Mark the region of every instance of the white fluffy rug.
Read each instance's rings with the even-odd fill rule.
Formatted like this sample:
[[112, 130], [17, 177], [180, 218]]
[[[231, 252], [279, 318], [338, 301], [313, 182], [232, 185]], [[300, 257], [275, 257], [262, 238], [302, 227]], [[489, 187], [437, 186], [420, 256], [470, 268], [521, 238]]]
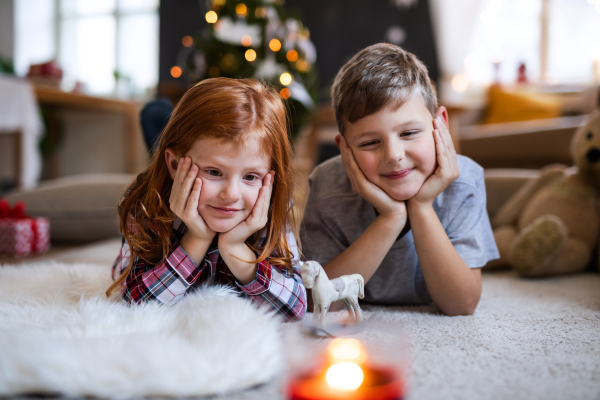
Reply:
[[149, 396], [195, 396], [241, 390], [270, 380], [279, 372], [283, 362], [280, 321], [276, 315], [263, 309], [259, 309], [223, 288], [205, 288], [170, 308], [153, 304], [131, 308], [116, 299], [106, 299], [104, 292], [110, 283], [109, 266], [93, 264], [64, 264], [46, 262], [38, 265], [28, 264], [0, 267], [0, 396], [13, 395], [20, 393], [52, 392], [70, 396], [130, 397]]

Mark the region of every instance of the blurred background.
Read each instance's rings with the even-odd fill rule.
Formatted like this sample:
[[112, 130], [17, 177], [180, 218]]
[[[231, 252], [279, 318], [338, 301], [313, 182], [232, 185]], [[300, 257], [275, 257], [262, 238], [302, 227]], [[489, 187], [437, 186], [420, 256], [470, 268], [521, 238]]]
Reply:
[[255, 77], [272, 83], [290, 105], [291, 130], [300, 171], [308, 174], [315, 164], [337, 154], [332, 139], [337, 134], [328, 91], [338, 69], [358, 50], [378, 42], [395, 43], [416, 54], [426, 65], [438, 91], [440, 103], [449, 109], [455, 147], [486, 167], [538, 168], [552, 162], [570, 163], [568, 142], [576, 128], [597, 105], [600, 80], [600, 0], [155, 0], [0, 0], [0, 191], [33, 187], [41, 181], [82, 174], [140, 172], [147, 163], [148, 153], [140, 122], [140, 110], [150, 101], [160, 99], [173, 106], [192, 84], [212, 76]]

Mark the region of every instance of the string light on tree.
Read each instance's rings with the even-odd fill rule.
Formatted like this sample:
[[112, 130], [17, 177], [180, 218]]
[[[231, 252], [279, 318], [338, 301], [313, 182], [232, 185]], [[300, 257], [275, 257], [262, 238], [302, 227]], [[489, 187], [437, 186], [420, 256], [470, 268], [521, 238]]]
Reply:
[[248, 49], [245, 53], [245, 59], [250, 62], [251, 62], [255, 61], [257, 56], [256, 52], [252, 49]]
[[247, 6], [243, 3], [238, 3], [236, 6], [236, 14], [240, 17], [245, 17], [247, 14]]
[[250, 35], [243, 35], [241, 39], [241, 44], [246, 47], [249, 47], [252, 43], [252, 39]]
[[178, 78], [182, 75], [182, 71], [180, 67], [176, 66], [173, 66], [170, 71], [173, 78]]
[[295, 62], [298, 58], [298, 52], [295, 50], [289, 50], [286, 55], [287, 60], [291, 62]]
[[257, 7], [255, 11], [255, 16], [258, 18], [265, 18], [266, 16], [266, 9], [263, 7]]
[[280, 92], [280, 96], [284, 99], [289, 99], [291, 97], [291, 93], [290, 89], [286, 88], [282, 88]]
[[217, 23], [218, 17], [215, 11], [210, 11], [206, 13], [205, 17], [207, 22], [211, 24]]
[[287, 72], [284, 73], [282, 73], [280, 77], [280, 81], [282, 85], [286, 86], [292, 83], [292, 75]]
[[282, 46], [281, 42], [277, 39], [272, 39], [269, 43], [269, 47], [272, 51], [277, 52], [280, 50]]
[[306, 73], [310, 71], [310, 64], [304, 60], [300, 59], [296, 61], [295, 65], [297, 70], [301, 72]]
[[193, 38], [190, 36], [184, 36], [182, 39], [182, 45], [185, 47], [191, 47], [193, 44]]

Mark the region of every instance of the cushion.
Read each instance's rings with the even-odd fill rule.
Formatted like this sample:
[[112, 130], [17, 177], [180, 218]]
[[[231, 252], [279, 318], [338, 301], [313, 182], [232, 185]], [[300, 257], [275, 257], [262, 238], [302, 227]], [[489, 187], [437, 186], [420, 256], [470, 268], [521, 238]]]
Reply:
[[64, 242], [83, 243], [106, 239], [120, 235], [117, 210], [118, 204], [126, 188], [134, 179], [136, 175], [126, 174], [86, 174], [62, 178], [44, 182], [32, 189], [15, 191], [5, 196], [12, 206], [16, 201], [23, 201], [26, 205], [26, 213], [33, 216], [42, 216], [50, 219], [51, 242]]
[[488, 93], [489, 99], [487, 114], [483, 123], [488, 124], [531, 120], [549, 118], [558, 118], [561, 114], [561, 102], [557, 98], [550, 95], [527, 93], [508, 92], [497, 86], [491, 86]]

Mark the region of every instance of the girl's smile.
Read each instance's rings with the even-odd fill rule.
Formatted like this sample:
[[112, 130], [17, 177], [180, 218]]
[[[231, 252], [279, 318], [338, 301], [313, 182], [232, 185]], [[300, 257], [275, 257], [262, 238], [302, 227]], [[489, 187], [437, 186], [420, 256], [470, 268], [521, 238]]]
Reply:
[[242, 210], [232, 208], [208, 206], [218, 212], [224, 215], [232, 215], [237, 212]]

